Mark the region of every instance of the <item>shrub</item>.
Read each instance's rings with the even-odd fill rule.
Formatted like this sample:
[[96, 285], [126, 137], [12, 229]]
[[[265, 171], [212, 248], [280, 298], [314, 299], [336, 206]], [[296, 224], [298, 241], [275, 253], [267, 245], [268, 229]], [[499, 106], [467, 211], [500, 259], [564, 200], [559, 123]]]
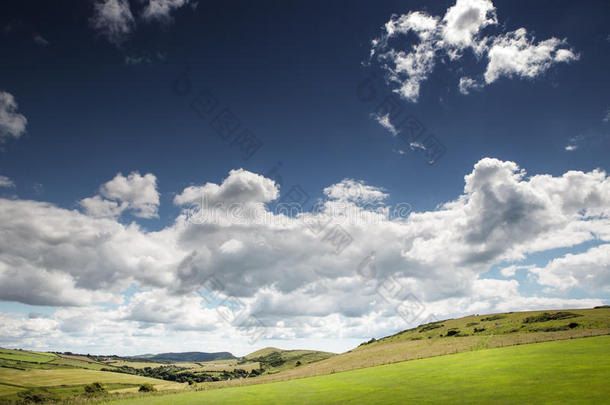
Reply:
[[486, 318], [481, 318], [481, 322], [498, 320], [501, 319], [507, 318], [507, 316], [505, 315], [491, 315], [493, 316], [484, 317]]
[[579, 324], [574, 322], [567, 325], [546, 327], [533, 329], [529, 330], [532, 332], [546, 332], [563, 331], [575, 328], [579, 326]]
[[469, 327], [474, 326], [479, 324], [479, 322], [470, 322], [465, 326]]
[[196, 384], [195, 383], [195, 382], [194, 380], [189, 378], [188, 381], [187, 380], [189, 386], [192, 385]]
[[367, 345], [371, 343], [373, 343], [377, 340], [374, 338], [372, 338], [368, 341], [364, 342], [359, 345], [360, 346]]
[[476, 328], [475, 326], [474, 331], [474, 333], [477, 333], [482, 332], [486, 330], [485, 328]]
[[53, 398], [47, 393], [38, 391], [39, 392], [31, 391], [27, 391], [25, 392], [21, 392], [17, 395], [21, 398], [27, 403], [40, 403], [49, 401]]
[[106, 390], [102, 385], [102, 384], [98, 382], [94, 382], [92, 383], [84, 386], [84, 388], [85, 392], [89, 395], [97, 395], [102, 394], [106, 392]]
[[582, 316], [582, 315], [564, 311], [558, 311], [560, 312], [553, 313], [545, 312], [539, 315], [531, 316], [524, 319], [522, 323], [531, 323], [544, 322], [552, 320], [557, 320], [573, 318]]
[[296, 367], [298, 367], [302, 365], [303, 364], [299, 361], [296, 362]]
[[451, 329], [453, 330], [449, 330], [446, 335], [448, 337], [453, 336], [457, 336], [460, 332], [460, 331], [456, 329]]
[[420, 328], [419, 333], [443, 327], [444, 325], [445, 324], [435, 323], [429, 323], [431, 324], [422, 325], [421, 330]]
[[155, 387], [152, 384], [148, 383], [143, 383], [139, 388], [139, 392], [152, 392], [156, 391]]

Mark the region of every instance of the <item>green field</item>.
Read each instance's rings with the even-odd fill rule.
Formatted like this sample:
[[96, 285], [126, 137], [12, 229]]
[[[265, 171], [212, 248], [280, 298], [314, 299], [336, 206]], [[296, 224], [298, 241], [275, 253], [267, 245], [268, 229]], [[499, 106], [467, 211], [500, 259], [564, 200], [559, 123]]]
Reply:
[[610, 403], [610, 336], [524, 345], [469, 352], [405, 362], [371, 368], [276, 383], [193, 392], [154, 397], [128, 399], [112, 402], [123, 404], [230, 404], [237, 403], [260, 404], [322, 404], [344, 403], [354, 404], [435, 403], [480, 404], [553, 404]]
[[182, 390], [187, 385], [133, 375], [99, 371], [103, 367], [109, 367], [105, 364], [95, 361], [85, 356], [78, 356], [5, 349], [0, 349], [0, 404], [23, 400], [25, 395], [58, 400], [85, 394], [84, 385], [100, 381], [108, 392], [136, 392], [141, 384], [150, 383], [159, 391], [168, 390]]
[[[204, 387], [233, 386], [282, 381], [299, 378], [309, 377], [376, 366], [417, 359], [500, 347], [595, 336], [610, 334], [610, 308], [582, 309], [562, 311], [548, 311], [552, 315], [565, 312], [575, 315], [568, 318], [535, 322], [524, 322], [527, 318], [539, 317], [548, 312], [544, 311], [519, 312], [490, 315], [474, 315], [462, 318], [445, 320], [404, 331], [388, 337], [372, 341], [347, 352], [277, 373], [265, 374], [255, 379], [235, 380], [204, 384]], [[563, 329], [571, 323], [579, 323], [576, 327]], [[269, 355], [274, 349], [269, 348], [262, 354]], [[450, 331], [460, 331], [456, 335], [448, 336]], [[475, 328], [486, 330], [474, 332]], [[535, 331], [541, 329], [552, 331]]]
[[[415, 403], [454, 401], [461, 403], [491, 402], [496, 403], [518, 403], [531, 395], [540, 402], [557, 403], [555, 388], [564, 393], [567, 400], [577, 403], [579, 394], [583, 402], [590, 402], [602, 393], [607, 394], [599, 384], [600, 379], [608, 377], [610, 321], [610, 307], [590, 309], [536, 311], [472, 316], [431, 322], [381, 339], [371, 339], [346, 353], [338, 354], [308, 350], [288, 350], [265, 348], [238, 359], [197, 362], [162, 363], [108, 356], [46, 353], [20, 350], [0, 349], [0, 404], [13, 403], [37, 395], [56, 400], [70, 399], [71, 403], [92, 402], [85, 394], [85, 384], [101, 382], [108, 393], [121, 396], [98, 396], [96, 401], [128, 397], [127, 403], [193, 403], [230, 403], [238, 400], [254, 403], [383, 403], [402, 402], [405, 397]], [[152, 396], [136, 392], [142, 383], [151, 383], [159, 391]], [[187, 385], [187, 378], [201, 377], [203, 382]], [[141, 372], [145, 366], [160, 369]], [[183, 381], [179, 383], [158, 378]], [[244, 374], [233, 369], [247, 370]]]

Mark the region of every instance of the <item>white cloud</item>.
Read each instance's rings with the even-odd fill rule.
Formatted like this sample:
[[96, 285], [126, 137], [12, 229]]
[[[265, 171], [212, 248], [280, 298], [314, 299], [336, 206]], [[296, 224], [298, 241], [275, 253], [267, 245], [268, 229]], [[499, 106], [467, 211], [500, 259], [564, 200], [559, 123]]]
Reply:
[[463, 77], [461, 78], [460, 79], [459, 86], [459, 90], [462, 94], [466, 95], [469, 94], [471, 89], [478, 90], [482, 89], [485, 85], [481, 83], [480, 82], [469, 77]]
[[577, 60], [578, 56], [571, 50], [558, 47], [565, 45], [565, 41], [553, 38], [537, 43], [529, 37], [525, 28], [520, 28], [495, 39], [487, 53], [489, 61], [484, 76], [486, 83], [492, 83], [501, 77], [509, 77], [517, 76], [523, 78], [536, 78], [550, 68], [553, 64]]
[[5, 176], [0, 175], [0, 188], [13, 188], [15, 187], [15, 183], [9, 178]]
[[324, 189], [324, 194], [331, 199], [341, 201], [348, 201], [362, 203], [368, 203], [381, 202], [389, 196], [379, 188], [367, 185], [363, 182], [352, 179], [345, 179], [340, 182]]
[[567, 145], [566, 147], [565, 145], [565, 150], [568, 151], [573, 151], [577, 149], [578, 149], [578, 145]]
[[[426, 81], [434, 69], [438, 58], [448, 56], [451, 61], [456, 61], [462, 58], [464, 51], [470, 50], [478, 60], [487, 59], [487, 66], [481, 80], [463, 76], [460, 80], [459, 89], [462, 94], [468, 94], [470, 89], [477, 89], [494, 82], [501, 77], [516, 77], [530, 79], [538, 77], [557, 63], [568, 63], [580, 58], [575, 52], [567, 47], [566, 41], [552, 38], [536, 43], [524, 27], [504, 34], [482, 36], [482, 31], [487, 27], [497, 25], [496, 9], [490, 0], [457, 0], [454, 6], [449, 8], [442, 19], [417, 11], [398, 16], [394, 16], [385, 24], [382, 36], [372, 41], [371, 56], [376, 58], [387, 71], [391, 81], [398, 84], [397, 92], [406, 99], [416, 103], [420, 94], [421, 84]], [[389, 44], [400, 35], [406, 36], [410, 33], [414, 34], [418, 41], [404, 49], [397, 49]]]
[[121, 215], [128, 207], [128, 203], [124, 202], [120, 203], [116, 201], [107, 200], [98, 195], [86, 198], [81, 200], [79, 203], [88, 215], [103, 218], [115, 218]]
[[90, 20], [91, 26], [102, 34], [112, 43], [118, 45], [125, 41], [135, 27], [135, 21], [130, 8], [129, 0], [96, 0], [94, 4], [94, 15]]
[[[442, 34], [442, 38], [447, 45], [459, 51], [464, 49], [471, 48], [478, 50], [479, 44], [479, 40], [478, 36], [481, 30], [487, 26], [497, 24], [496, 9], [490, 0], [458, 0], [455, 5], [448, 9], [443, 19]], [[460, 54], [450, 53], [453, 58], [458, 58]]]
[[157, 211], [159, 204], [159, 194], [156, 188], [156, 177], [149, 173], [142, 176], [137, 172], [132, 172], [126, 177], [120, 173], [116, 175], [114, 179], [104, 184], [100, 188], [100, 195], [84, 199], [80, 201], [80, 205], [84, 208], [87, 214], [97, 217], [116, 217], [122, 214], [127, 209], [131, 210], [134, 216], [142, 218], [153, 218], [158, 217]]
[[229, 175], [220, 186], [213, 183], [207, 183], [202, 186], [192, 186], [185, 189], [174, 198], [174, 203], [178, 205], [185, 205], [199, 202], [201, 199], [205, 199], [212, 205], [220, 203], [230, 204], [233, 203], [263, 203], [271, 201], [277, 198], [279, 194], [279, 187], [273, 181], [262, 176], [242, 169], [230, 170]]
[[145, 19], [154, 20], [156, 19], [161, 20], [167, 20], [171, 18], [171, 12], [176, 9], [180, 8], [192, 2], [189, 0], [149, 0], [147, 6], [143, 9], [142, 15]]
[[[34, 332], [26, 332], [33, 320], [9, 320], [0, 336], [20, 336], [21, 342], [61, 341], [95, 345], [103, 334], [118, 347], [159, 339], [205, 340], [242, 339], [236, 330], [218, 317], [219, 313], [201, 300], [201, 289], [211, 275], [219, 282], [216, 292], [238, 298], [248, 313], [256, 314], [270, 329], [273, 337], [320, 338], [378, 336], [410, 326], [397, 315], [395, 307], [410, 292], [422, 302], [427, 313], [453, 317], [469, 313], [599, 305], [600, 299], [562, 299], [545, 297], [541, 292], [531, 297], [522, 296], [517, 280], [490, 280], [483, 276], [494, 266], [526, 259], [532, 253], [572, 247], [591, 240], [610, 242], [610, 178], [602, 171], [570, 171], [560, 176], [528, 175], [516, 163], [487, 158], [476, 163], [471, 173], [465, 176], [464, 192], [435, 209], [398, 217], [388, 216], [387, 194], [383, 190], [349, 178], [326, 188], [319, 210], [288, 217], [267, 211], [264, 203], [278, 199], [279, 190], [272, 180], [241, 169], [231, 171], [225, 181], [189, 187], [175, 197], [176, 204], [186, 206], [204, 196], [216, 204], [256, 204], [266, 215], [267, 221], [238, 220], [227, 216], [223, 223], [189, 223], [186, 210], [180, 213], [172, 224], [156, 232], [145, 231], [136, 224], [124, 225], [111, 217], [97, 218], [42, 202], [0, 199], [0, 299], [37, 305], [80, 306], [56, 312], [50, 319], [40, 319]], [[564, 289], [592, 285], [608, 288], [607, 245], [587, 251], [587, 257], [567, 256], [540, 269], [519, 265], [507, 266], [500, 273], [511, 278], [521, 267], [537, 275], [540, 285]], [[152, 203], [154, 176], [119, 176], [102, 186], [100, 196], [118, 202], [107, 210], [138, 201]], [[338, 255], [327, 233], [338, 225], [350, 235], [353, 241]], [[378, 285], [391, 277], [402, 286], [401, 294], [387, 301], [378, 294]], [[358, 266], [373, 251], [375, 272], [365, 277]], [[88, 310], [90, 318], [101, 319], [100, 325], [82, 320]], [[118, 309], [93, 308], [98, 303], [108, 303]], [[216, 206], [200, 207], [211, 212]], [[375, 205], [357, 204], [374, 200]]]
[[511, 265], [500, 269], [500, 273], [505, 277], [514, 277], [517, 271], [520, 270], [526, 270], [534, 268], [534, 266], [532, 265]]
[[577, 254], [567, 254], [562, 257], [551, 260], [545, 267], [529, 269], [533, 274], [537, 275], [537, 280], [539, 284], [546, 285], [564, 291], [570, 288], [578, 287], [586, 289], [590, 291], [610, 291], [610, 244], [604, 244], [588, 249], [586, 252]]
[[12, 94], [0, 90], [0, 143], [4, 142], [7, 138], [18, 138], [24, 134], [26, 129], [27, 120], [25, 116], [17, 112], [18, 106]]
[[391, 122], [390, 119], [389, 114], [386, 114], [381, 116], [379, 115], [375, 115], [373, 116], [376, 121], [393, 135], [395, 136], [398, 134], [398, 130], [395, 127]]
[[[133, 9], [136, 15], [149, 22], [156, 21], [160, 21], [164, 23], [168, 23], [172, 21], [172, 13], [176, 10], [187, 5], [191, 5], [194, 9], [198, 3], [191, 0], [140, 0], [135, 2], [132, 7], [129, 0], [94, 0], [94, 14], [90, 21], [91, 26], [102, 34], [112, 43], [116, 45], [121, 45], [131, 34], [137, 27], [138, 23], [132, 12]], [[125, 60], [129, 64], [135, 64], [143, 62], [149, 62], [153, 60], [148, 57], [127, 56]], [[142, 7], [139, 6], [144, 3]]]

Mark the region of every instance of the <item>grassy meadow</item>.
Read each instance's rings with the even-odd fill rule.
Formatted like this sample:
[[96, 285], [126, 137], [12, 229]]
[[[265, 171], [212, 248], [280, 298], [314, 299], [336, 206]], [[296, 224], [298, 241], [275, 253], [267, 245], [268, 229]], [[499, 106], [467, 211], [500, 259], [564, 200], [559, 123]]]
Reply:
[[339, 404], [451, 403], [470, 404], [555, 404], [610, 403], [610, 355], [610, 336], [602, 336], [466, 352], [302, 379], [266, 384], [183, 393], [164, 396], [126, 399], [111, 403], [130, 405], [159, 404], [232, 404], [237, 403], [260, 404]]
[[[92, 402], [127, 396], [126, 403], [229, 403], [237, 400], [248, 403], [268, 403], [301, 402], [392, 403], [392, 398], [411, 398], [415, 402], [438, 402], [459, 398], [459, 403], [518, 403], [514, 398], [528, 398], [534, 394], [546, 399], [549, 385], [563, 383], [569, 402], [577, 402], [578, 384], [584, 402], [595, 399], [601, 389], [598, 383], [600, 376], [608, 377], [607, 372], [610, 327], [610, 307], [592, 309], [538, 311], [471, 316], [432, 322], [381, 339], [372, 339], [349, 351], [338, 355], [319, 351], [264, 348], [239, 359], [174, 363], [104, 356], [92, 356], [0, 349], [0, 404], [17, 402], [29, 398], [61, 400], [69, 399], [70, 403]], [[203, 382], [177, 383], [161, 374], [146, 374], [148, 369], [170, 370], [175, 376], [200, 375], [216, 376]], [[92, 398], [85, 395], [85, 384], [100, 382], [107, 392]], [[158, 391], [152, 395], [138, 393], [140, 385], [149, 383]], [[493, 384], [497, 384], [498, 398], [491, 397]], [[551, 392], [548, 404], [557, 402]], [[531, 385], [537, 380], [543, 381], [542, 386]], [[182, 394], [167, 394], [172, 391]]]

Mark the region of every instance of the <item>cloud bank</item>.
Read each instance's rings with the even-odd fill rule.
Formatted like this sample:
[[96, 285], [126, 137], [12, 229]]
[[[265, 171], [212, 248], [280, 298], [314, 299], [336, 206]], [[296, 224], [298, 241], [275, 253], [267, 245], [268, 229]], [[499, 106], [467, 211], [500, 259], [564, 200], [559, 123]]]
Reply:
[[[610, 289], [608, 250], [610, 239], [610, 179], [604, 171], [571, 171], [559, 176], [529, 175], [514, 162], [485, 158], [476, 163], [464, 180], [463, 194], [431, 211], [416, 211], [404, 216], [392, 216], [386, 191], [350, 178], [326, 188], [315, 210], [289, 215], [269, 209], [269, 204], [280, 197], [279, 186], [268, 178], [242, 169], [234, 170], [219, 184], [209, 182], [186, 188], [176, 195], [173, 202], [182, 210], [172, 224], [158, 231], [146, 231], [134, 222], [125, 225], [117, 220], [117, 211], [147, 218], [155, 215], [159, 202], [154, 174], [118, 176], [101, 186], [99, 194], [81, 205], [81, 210], [68, 210], [46, 202], [0, 199], [0, 300], [59, 307], [51, 316], [26, 319], [14, 314], [2, 314], [0, 345], [29, 344], [36, 346], [71, 343], [85, 345], [102, 337], [125, 350], [135, 341], [170, 345], [180, 339], [215, 342], [233, 338], [241, 342], [239, 331], [227, 323], [202, 291], [212, 276], [217, 282], [211, 292], [240, 300], [245, 313], [257, 315], [268, 327], [266, 338], [284, 339], [382, 336], [410, 326], [395, 310], [407, 296], [415, 296], [425, 308], [424, 315], [456, 316], [465, 314], [543, 308], [586, 307], [603, 303], [599, 298], [572, 299], [564, 295], [574, 289], [587, 289], [593, 297]], [[581, 253], [560, 255], [543, 266], [526, 265], [525, 260], [533, 253], [578, 246], [586, 242], [596, 245]], [[548, 294], [525, 296], [515, 275], [517, 269], [525, 270]], [[335, 248], [336, 238], [327, 236], [338, 225], [352, 240], [339, 254]], [[401, 293], [385, 300], [378, 292], [381, 284], [389, 279], [399, 285]], [[504, 266], [503, 279], [487, 275], [494, 266]], [[194, 202], [201, 212], [201, 221], [189, 221]], [[373, 269], [366, 278], [361, 271], [363, 260]]]

